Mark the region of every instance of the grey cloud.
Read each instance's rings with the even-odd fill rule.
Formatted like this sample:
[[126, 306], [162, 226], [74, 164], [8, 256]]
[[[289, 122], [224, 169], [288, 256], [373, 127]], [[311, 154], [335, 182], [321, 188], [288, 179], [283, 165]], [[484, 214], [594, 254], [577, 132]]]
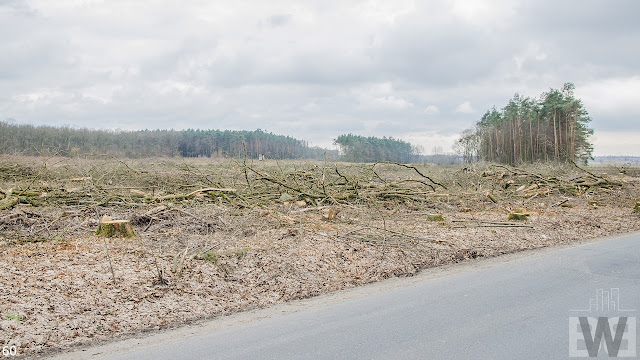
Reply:
[[273, 15], [269, 17], [267, 21], [270, 26], [275, 27], [280, 27], [285, 25], [289, 22], [291, 21], [291, 15], [287, 14], [276, 14], [278, 15]]
[[31, 7], [23, 0], [0, 0], [0, 11], [11, 12], [15, 14], [26, 15], [30, 15], [32, 16], [37, 14], [37, 11]]
[[605, 5], [600, 0], [579, 0], [557, 1], [545, 0], [547, 1], [533, 1], [523, 2], [518, 8], [519, 13], [522, 14], [519, 23], [530, 29], [535, 28], [540, 32], [556, 33], [560, 31], [573, 31], [585, 33], [606, 35], [616, 37], [628, 32], [639, 33], [637, 16], [640, 11], [640, 3], [636, 1], [620, 0], [607, 1]]
[[640, 130], [636, 124], [638, 123], [638, 119], [637, 115], [629, 114], [631, 115], [622, 114], [614, 116], [616, 117], [609, 116], [606, 114], [595, 111], [591, 111], [590, 114], [593, 120], [590, 124], [590, 127], [596, 130], [619, 131], [622, 129], [628, 129], [636, 131], [640, 131]]
[[430, 86], [450, 86], [464, 82], [477, 81], [485, 79], [494, 72], [497, 66], [503, 58], [504, 50], [499, 48], [499, 44], [485, 34], [478, 33], [464, 24], [458, 23], [452, 23], [449, 28], [445, 29], [409, 22], [393, 30], [377, 49], [373, 50], [379, 62], [378, 67], [391, 76], [399, 77], [403, 80], [415, 82]]
[[9, 11], [8, 13], [0, 12], [0, 41], [2, 45], [2, 54], [0, 58], [0, 78], [7, 80], [15, 80], [19, 83], [26, 78], [38, 78], [45, 81], [60, 74], [51, 73], [51, 70], [58, 71], [63, 70], [68, 64], [69, 59], [64, 54], [69, 48], [68, 44], [58, 31], [46, 25], [42, 26], [39, 20], [30, 15], [18, 14]]
[[345, 56], [328, 52], [316, 51], [304, 51], [282, 59], [276, 54], [266, 54], [259, 56], [249, 53], [242, 53], [232, 57], [221, 58], [202, 67], [202, 71], [206, 74], [210, 85], [215, 86], [234, 87], [249, 84], [307, 84], [311, 85], [326, 84], [351, 84], [371, 78], [376, 78], [372, 75], [371, 65], [363, 58]]
[[640, 59], [640, 49], [634, 45], [640, 35], [640, 26], [638, 26], [637, 16], [640, 12], [640, 2], [619, 0], [604, 3], [594, 0], [584, 1], [543, 1], [527, 2], [520, 9], [522, 21], [515, 25], [516, 34], [529, 41], [538, 42], [550, 52], [547, 71], [559, 70], [559, 77], [566, 71], [577, 70], [575, 76], [593, 78], [624, 75], [630, 72], [637, 72], [637, 64]]

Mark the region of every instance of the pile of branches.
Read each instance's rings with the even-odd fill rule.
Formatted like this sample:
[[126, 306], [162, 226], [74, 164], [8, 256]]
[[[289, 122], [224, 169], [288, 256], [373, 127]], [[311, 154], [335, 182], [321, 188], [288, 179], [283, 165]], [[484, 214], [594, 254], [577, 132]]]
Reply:
[[[604, 175], [600, 176], [576, 166], [569, 168], [530, 166], [523, 168], [487, 164], [464, 168], [392, 163], [352, 164], [317, 162], [261, 162], [254, 164], [234, 161], [225, 163], [160, 161], [156, 162], [126, 162], [119, 160], [74, 162], [66, 158], [56, 163], [29, 164], [20, 162], [7, 164], [0, 160], [0, 190], [0, 233], [5, 232], [0, 238], [36, 241], [62, 237], [61, 232], [72, 233], [94, 228], [103, 214], [115, 213], [126, 216], [144, 232], [164, 229], [164, 220], [170, 219], [174, 225], [179, 222], [176, 215], [185, 217], [181, 227], [198, 234], [206, 234], [235, 227], [215, 215], [222, 210], [244, 215], [246, 210], [292, 205], [302, 212], [309, 210], [331, 210], [325, 217], [330, 220], [335, 217], [335, 209], [348, 207], [361, 211], [363, 204], [367, 209], [384, 207], [389, 210], [396, 210], [403, 204], [414, 210], [425, 209], [434, 212], [439, 209], [468, 212], [494, 207], [526, 206], [528, 200], [546, 197], [550, 206], [565, 206], [570, 196], [578, 197], [600, 191], [606, 192], [624, 186], [625, 182], [613, 180]], [[202, 211], [210, 205], [217, 205], [204, 215]]]
[[[493, 172], [484, 172], [482, 176], [495, 176], [500, 182], [501, 186], [505, 189], [515, 189], [514, 193], [521, 194], [525, 197], [534, 197], [540, 195], [547, 195], [551, 193], [556, 192], [562, 195], [572, 195], [576, 196], [601, 189], [607, 189], [609, 190], [622, 187], [622, 182], [610, 179], [604, 176], [599, 176], [578, 166], [574, 163], [572, 164], [577, 173], [567, 171], [566, 176], [562, 177], [557, 174], [551, 176], [547, 176], [519, 168], [500, 165], [491, 165]], [[505, 170], [500, 172], [496, 170]]]
[[[262, 197], [273, 198], [277, 196], [280, 200], [294, 199], [317, 205], [322, 203], [341, 204], [357, 203], [395, 199], [416, 202], [424, 201], [439, 189], [446, 189], [445, 185], [424, 174], [421, 170], [414, 166], [388, 162], [370, 165], [354, 166], [340, 168], [336, 165], [329, 167], [312, 166], [302, 170], [296, 170], [292, 172], [277, 171], [271, 173], [248, 166], [244, 167], [246, 186], [242, 197], [246, 200], [254, 200]], [[398, 169], [404, 170], [406, 177], [398, 178], [393, 176], [399, 173]]]
[[[485, 192], [498, 191], [527, 198], [554, 194], [575, 196], [600, 189], [608, 190], [621, 187], [623, 183], [592, 173], [573, 164], [573, 171], [555, 168], [547, 175], [531, 170], [501, 165], [487, 165], [480, 178], [472, 173], [449, 178], [439, 173], [440, 181], [428, 173], [428, 169], [443, 169], [426, 166], [417, 166], [388, 162], [370, 164], [284, 163], [277, 162], [252, 164], [236, 162], [217, 164], [170, 163], [166, 162], [129, 164], [116, 159], [103, 162], [94, 161], [76, 165], [64, 162], [53, 166], [45, 163], [38, 168], [22, 168], [14, 164], [0, 181], [0, 211], [22, 203], [38, 206], [43, 205], [75, 207], [140, 206], [171, 204], [194, 201], [216, 203], [242, 208], [250, 208], [285, 202], [297, 202], [303, 205], [369, 204], [382, 201], [395, 201], [409, 203], [433, 202], [436, 198], [476, 195], [485, 196]], [[464, 168], [463, 172], [477, 172]], [[9, 184], [10, 188], [1, 188]]]

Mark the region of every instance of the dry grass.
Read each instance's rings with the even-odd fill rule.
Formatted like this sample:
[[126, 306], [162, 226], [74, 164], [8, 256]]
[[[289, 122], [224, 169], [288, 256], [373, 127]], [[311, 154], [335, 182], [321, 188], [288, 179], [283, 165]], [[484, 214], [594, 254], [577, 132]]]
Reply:
[[[465, 167], [419, 166], [415, 169], [392, 164], [347, 164], [292, 162], [241, 163], [155, 159], [147, 161], [18, 158], [0, 157], [0, 201], [9, 192], [21, 195], [20, 204], [0, 211], [0, 289], [0, 339], [19, 346], [21, 354], [33, 355], [94, 341], [102, 341], [122, 336], [338, 290], [395, 276], [409, 276], [427, 267], [640, 229], [640, 216], [632, 210], [640, 197], [638, 178], [613, 172], [602, 178], [602, 169], [589, 169], [593, 176], [575, 168], [540, 165], [519, 169], [480, 165]], [[140, 237], [133, 239], [104, 239], [92, 236], [102, 215], [131, 221]], [[525, 221], [509, 222], [506, 218], [516, 211], [530, 214]], [[591, 186], [599, 178], [608, 181]], [[428, 221], [436, 213], [443, 217]], [[195, 191], [214, 188], [222, 190]]]

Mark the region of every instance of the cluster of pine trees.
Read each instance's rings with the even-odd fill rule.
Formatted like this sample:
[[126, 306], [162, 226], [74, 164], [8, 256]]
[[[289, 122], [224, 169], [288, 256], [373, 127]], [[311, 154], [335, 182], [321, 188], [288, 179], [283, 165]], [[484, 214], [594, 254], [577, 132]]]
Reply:
[[80, 129], [68, 127], [37, 126], [0, 122], [0, 153], [8, 154], [73, 156], [83, 154], [105, 154], [133, 158], [156, 156], [167, 157], [243, 157], [245, 153], [249, 157], [256, 157], [260, 154], [265, 154], [268, 158], [281, 159], [322, 158], [327, 150], [309, 146], [307, 142], [290, 137], [265, 132], [259, 129], [254, 131], [186, 130], [157, 130], [123, 131]]
[[591, 120], [581, 100], [574, 97], [575, 86], [571, 83], [565, 83], [562, 89], [551, 89], [541, 95], [539, 99], [526, 97], [516, 94], [500, 112], [495, 107], [485, 113], [474, 129], [464, 131], [456, 144], [466, 161], [470, 162], [476, 159], [494, 162], [513, 164], [531, 162], [563, 162], [579, 160], [585, 162], [590, 159], [593, 149], [589, 139], [594, 131], [586, 126]]
[[367, 162], [388, 161], [400, 163], [408, 163], [412, 161], [414, 156], [414, 149], [410, 143], [390, 137], [389, 138], [367, 137], [350, 134], [346, 135], [340, 135], [333, 143], [339, 146], [342, 156], [342, 160], [354, 162]]

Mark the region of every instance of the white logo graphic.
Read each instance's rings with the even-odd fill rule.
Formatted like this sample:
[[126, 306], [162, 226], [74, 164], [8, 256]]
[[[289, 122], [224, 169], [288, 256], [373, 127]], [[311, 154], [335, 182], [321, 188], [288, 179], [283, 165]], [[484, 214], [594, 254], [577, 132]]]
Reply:
[[[597, 357], [602, 348], [609, 357], [636, 357], [636, 318], [622, 315], [636, 310], [624, 310], [620, 308], [620, 292], [618, 288], [613, 288], [608, 291], [601, 289], [596, 290], [596, 297], [589, 300], [589, 310], [572, 310], [572, 312], [583, 312], [586, 316], [573, 316], [569, 318], [569, 357]], [[613, 313], [620, 316], [610, 317], [605, 316]]]

